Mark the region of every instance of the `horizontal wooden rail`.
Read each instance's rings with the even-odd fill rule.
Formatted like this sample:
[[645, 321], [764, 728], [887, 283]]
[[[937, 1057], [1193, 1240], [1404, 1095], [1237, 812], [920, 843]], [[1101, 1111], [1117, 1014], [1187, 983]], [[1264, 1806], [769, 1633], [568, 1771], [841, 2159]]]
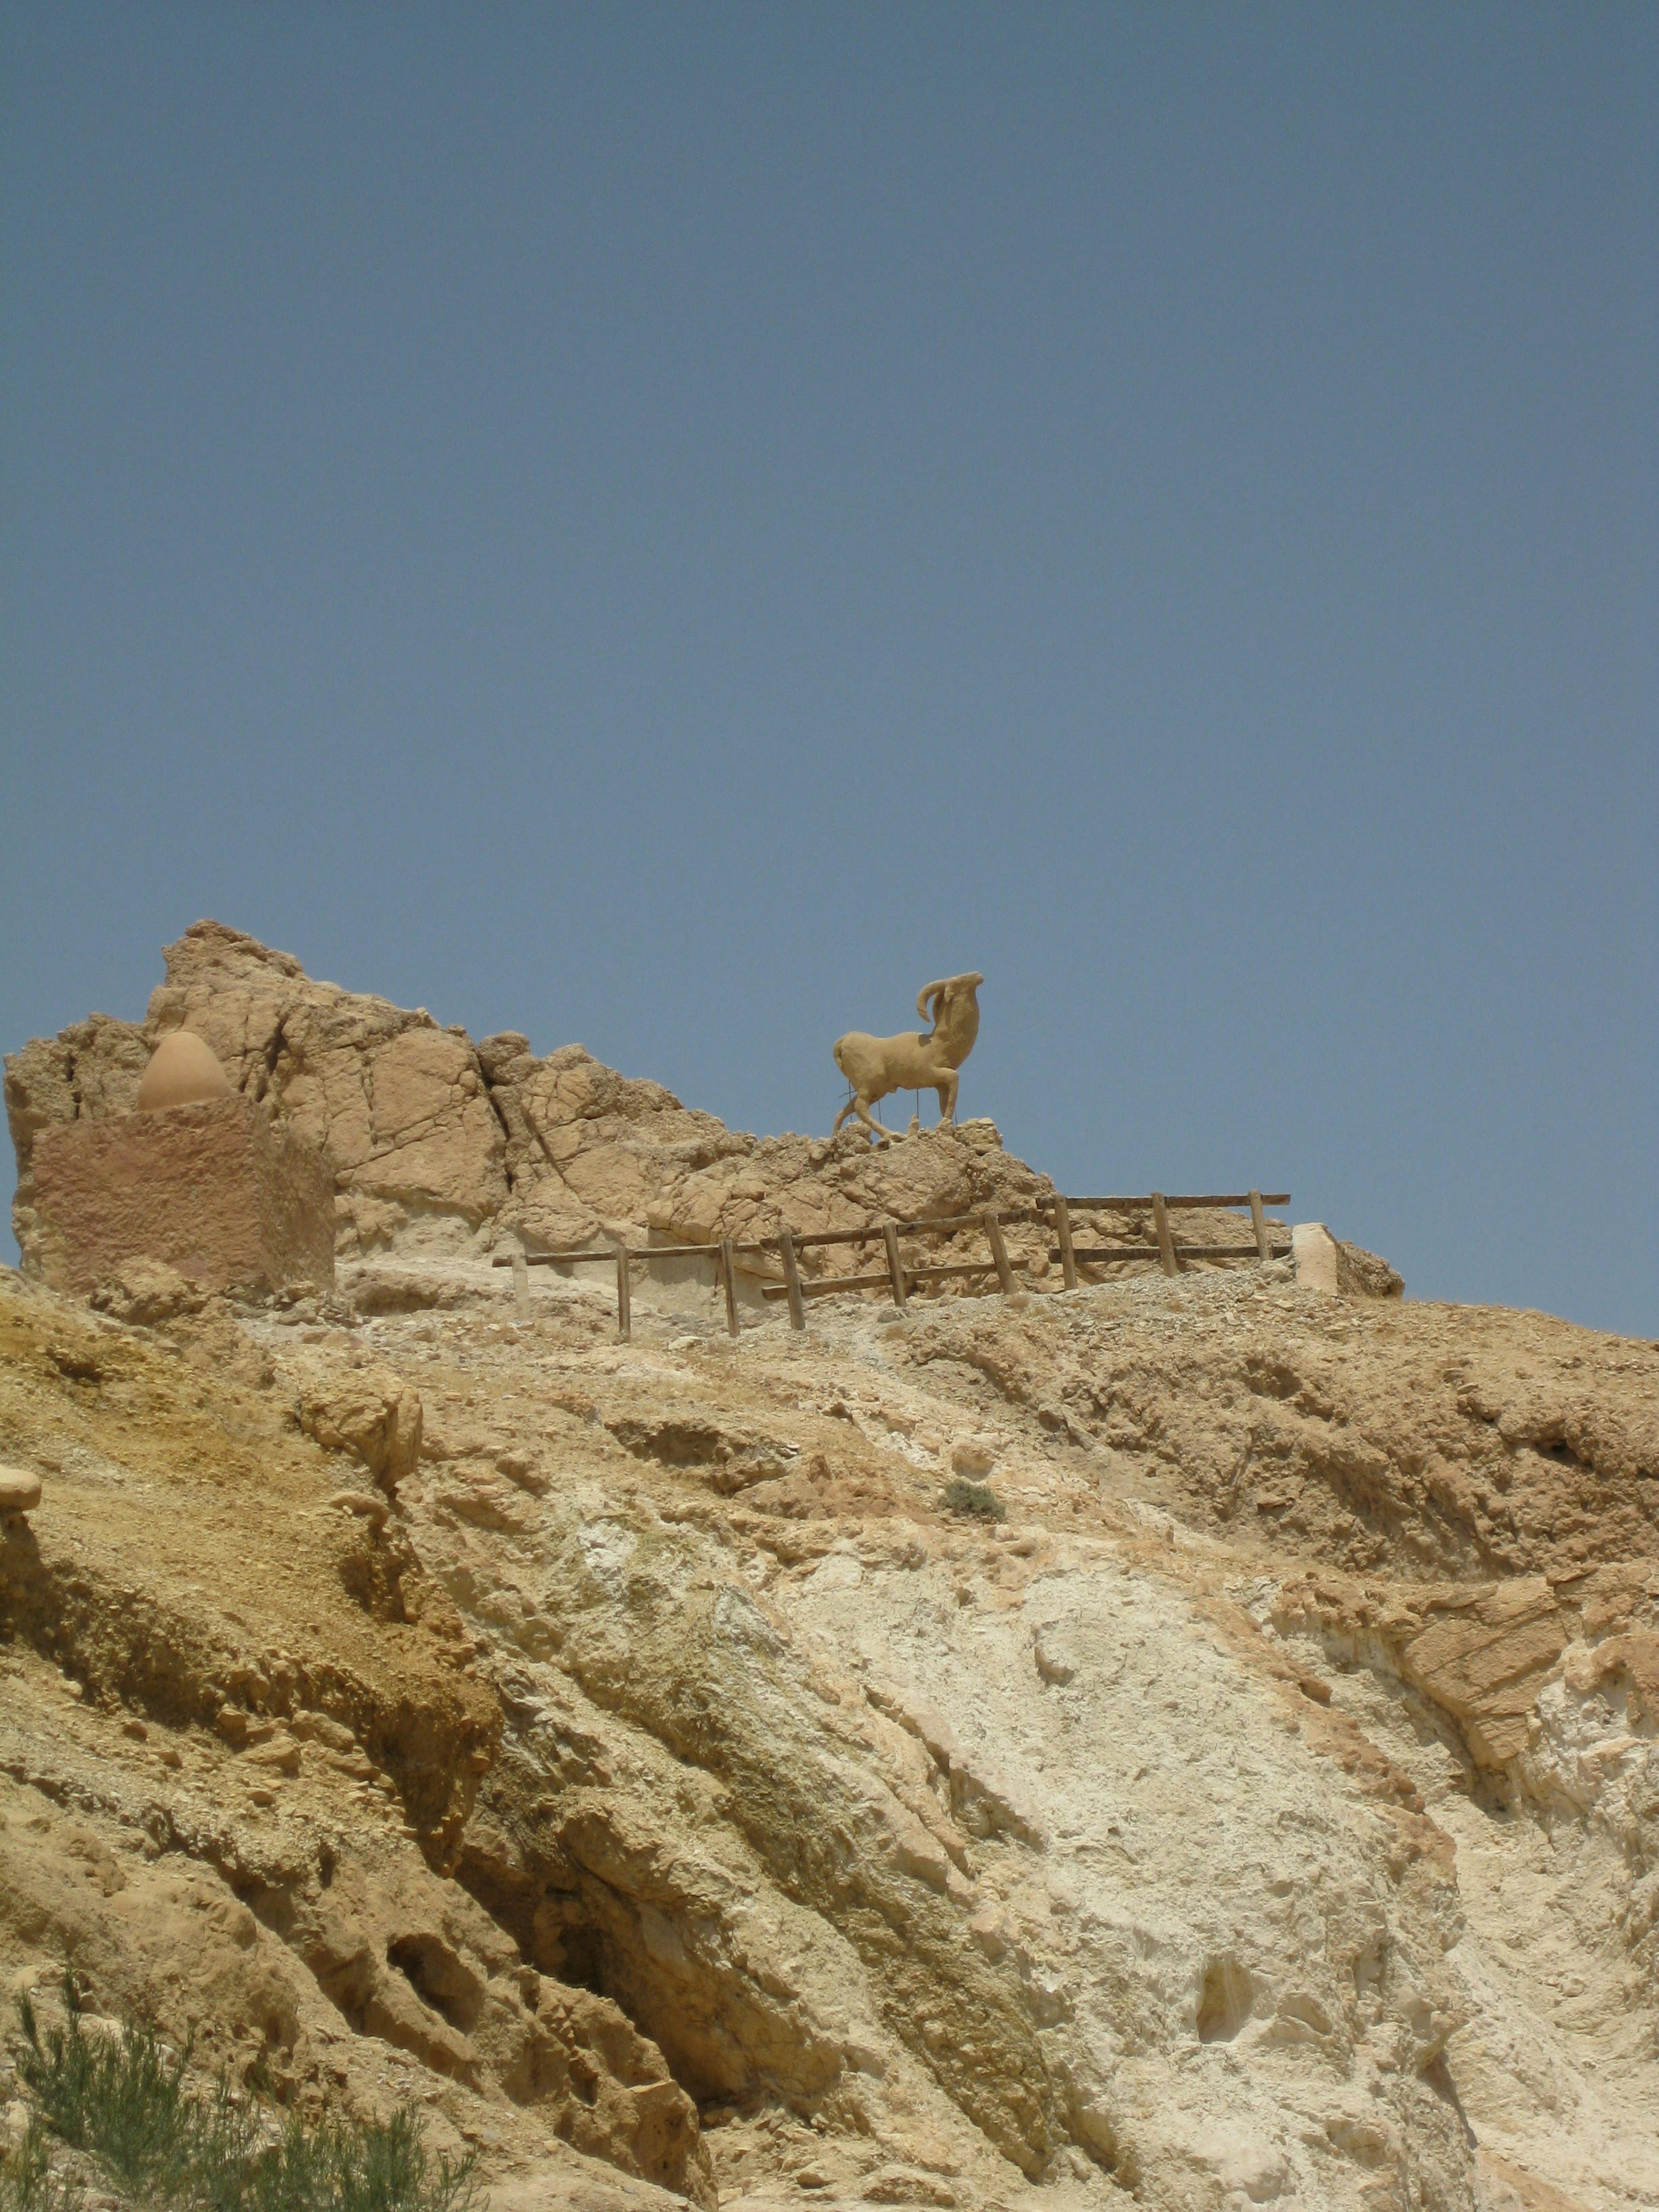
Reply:
[[[800, 1294], [805, 1300], [840, 1292], [870, 1288], [890, 1289], [890, 1278], [885, 1267], [880, 1272], [848, 1277], [822, 1279], [801, 1278], [799, 1283]], [[788, 1285], [768, 1283], [763, 1285], [762, 1295], [768, 1301], [781, 1300], [788, 1296]], [[906, 1270], [907, 1276], [912, 1276], [915, 1271]]]
[[[1073, 1246], [1073, 1257], [1079, 1265], [1103, 1265], [1124, 1260], [1161, 1258], [1161, 1247], [1156, 1243], [1092, 1248]], [[1180, 1259], [1238, 1259], [1259, 1261], [1262, 1256], [1256, 1245], [1235, 1243], [1213, 1246], [1178, 1245], [1176, 1249]], [[1275, 1258], [1287, 1256], [1292, 1248], [1287, 1243], [1272, 1248], [1268, 1256]], [[1058, 1246], [1048, 1253], [1051, 1261], [1063, 1259]]]
[[881, 1241], [884, 1224], [878, 1223], [873, 1225], [854, 1231], [800, 1232], [793, 1237], [797, 1251], [808, 1247], [817, 1248]]
[[[564, 1265], [586, 1261], [611, 1261], [614, 1259], [616, 1248], [607, 1247], [546, 1253], [526, 1253], [521, 1255], [526, 1266]], [[498, 1255], [492, 1258], [492, 1266], [499, 1267], [514, 1265], [514, 1255]]]
[[[859, 1230], [798, 1233], [793, 1238], [797, 1251], [807, 1246], [823, 1247], [882, 1242], [890, 1225], [897, 1235], [955, 1234], [964, 1230], [984, 1230], [983, 1210], [957, 1215], [889, 1222], [881, 1219]], [[1052, 1206], [1035, 1206], [999, 1211], [999, 1218], [1004, 1226], [1036, 1221], [1052, 1212]], [[769, 1249], [776, 1247], [777, 1238], [761, 1240]]]
[[[1165, 1195], [1163, 1201], [1167, 1209], [1176, 1210], [1248, 1207], [1251, 1202], [1251, 1193], [1231, 1194]], [[1154, 1205], [1154, 1194], [1135, 1197], [1067, 1197], [1066, 1203], [1072, 1211], [1151, 1211]], [[1264, 1206], [1285, 1206], [1291, 1203], [1291, 1194], [1258, 1193], [1255, 1194]], [[1052, 1200], [1040, 1210], [1053, 1212]]]
[[[819, 1279], [802, 1278], [800, 1285], [803, 1297], [823, 1296], [834, 1291], [890, 1286], [890, 1273], [885, 1272], [848, 1277]], [[988, 1259], [982, 1261], [918, 1266], [904, 1265], [902, 1271], [906, 1284], [945, 1278], [996, 1273], [995, 1261]], [[787, 1296], [787, 1285], [765, 1283], [762, 1296], [768, 1300], [779, 1300]]]
[[[720, 1260], [723, 1248], [720, 1243], [625, 1248], [630, 1262], [697, 1256]], [[611, 1261], [621, 1248], [608, 1246], [544, 1253], [527, 1253], [522, 1256], [526, 1266], [565, 1265], [587, 1261]], [[753, 1253], [778, 1249], [780, 1239], [770, 1239], [734, 1243], [732, 1249], [739, 1253]], [[514, 1264], [513, 1255], [495, 1255], [491, 1264], [498, 1267]]]
[[[794, 1235], [793, 1242], [797, 1250], [810, 1246], [821, 1248], [882, 1242], [889, 1226], [899, 1236], [933, 1233], [953, 1234], [963, 1229], [983, 1229], [983, 1212], [977, 1212], [910, 1221], [878, 1221], [856, 1231], [809, 1232]], [[1036, 1208], [1001, 1213], [1004, 1224], [1038, 1218]], [[776, 1238], [763, 1240], [769, 1246], [776, 1245]]]

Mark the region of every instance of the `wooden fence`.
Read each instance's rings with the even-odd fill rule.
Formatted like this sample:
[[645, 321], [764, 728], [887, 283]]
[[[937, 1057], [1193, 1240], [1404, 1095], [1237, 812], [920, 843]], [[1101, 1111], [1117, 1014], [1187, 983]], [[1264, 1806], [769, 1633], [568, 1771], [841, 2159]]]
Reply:
[[[1080, 1267], [1158, 1259], [1165, 1275], [1176, 1276], [1187, 1261], [1250, 1260], [1260, 1263], [1289, 1254], [1290, 1242], [1273, 1243], [1264, 1208], [1289, 1205], [1290, 1193], [1265, 1194], [1255, 1189], [1244, 1194], [1069, 1198], [1057, 1194], [1051, 1201], [1005, 1213], [994, 1208], [931, 1219], [871, 1223], [856, 1231], [830, 1231], [743, 1240], [496, 1255], [494, 1266], [514, 1267], [515, 1286], [527, 1295], [527, 1267], [605, 1261], [616, 1268], [619, 1339], [631, 1340], [630, 1264], [696, 1257], [715, 1260], [724, 1293], [728, 1334], [735, 1338], [739, 1329], [737, 1279], [738, 1255], [776, 1255], [784, 1280], [763, 1284], [763, 1298], [787, 1301], [792, 1328], [805, 1329], [807, 1299], [870, 1289], [887, 1289], [897, 1310], [906, 1311], [910, 1289], [950, 1279], [995, 1274], [1002, 1295], [1019, 1289], [1003, 1232], [1007, 1224], [1052, 1224], [1057, 1241], [1048, 1256], [1061, 1265], [1064, 1288], [1078, 1288]], [[1182, 1244], [1175, 1235], [1170, 1216], [1182, 1211], [1246, 1208], [1249, 1210], [1252, 1240], [1214, 1245]], [[914, 1265], [903, 1261], [898, 1244], [901, 1236], [951, 1237], [976, 1231], [984, 1237], [989, 1255], [983, 1260]], [[805, 1248], [854, 1247], [880, 1245], [884, 1261], [878, 1270], [826, 1278], [803, 1277], [797, 1255]], [[1073, 1214], [1151, 1215], [1154, 1242], [1075, 1243]]]

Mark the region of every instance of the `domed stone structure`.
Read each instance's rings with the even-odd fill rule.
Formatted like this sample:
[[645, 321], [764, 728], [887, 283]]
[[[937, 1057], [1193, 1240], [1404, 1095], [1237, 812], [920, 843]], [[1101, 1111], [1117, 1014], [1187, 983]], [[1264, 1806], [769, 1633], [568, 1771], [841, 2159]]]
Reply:
[[133, 1111], [83, 1115], [42, 1130], [31, 1155], [34, 1240], [26, 1267], [55, 1287], [85, 1294], [137, 1263], [158, 1263], [198, 1291], [251, 1295], [301, 1283], [332, 1286], [334, 1174], [325, 1157], [273, 1117], [266, 1102], [238, 1092], [204, 1036], [183, 1027], [165, 1034], [143, 1072]]
[[221, 1064], [207, 1042], [195, 1032], [179, 1028], [163, 1037], [151, 1058], [139, 1083], [135, 1110], [147, 1112], [231, 1097], [233, 1089]]

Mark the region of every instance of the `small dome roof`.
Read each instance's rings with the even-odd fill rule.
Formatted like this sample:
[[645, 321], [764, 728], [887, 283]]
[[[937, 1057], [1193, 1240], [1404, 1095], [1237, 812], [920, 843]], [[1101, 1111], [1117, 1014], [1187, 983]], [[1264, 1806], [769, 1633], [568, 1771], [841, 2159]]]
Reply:
[[136, 1105], [138, 1111], [151, 1111], [232, 1096], [231, 1085], [221, 1063], [205, 1041], [197, 1034], [180, 1029], [164, 1036], [152, 1056], [139, 1085]]

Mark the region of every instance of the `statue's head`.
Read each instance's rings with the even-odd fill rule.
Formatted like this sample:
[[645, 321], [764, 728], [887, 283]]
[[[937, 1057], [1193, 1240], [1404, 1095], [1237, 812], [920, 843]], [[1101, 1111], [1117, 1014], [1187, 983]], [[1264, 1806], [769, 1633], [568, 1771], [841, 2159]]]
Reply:
[[921, 1018], [937, 1024], [942, 1012], [947, 1007], [964, 999], [972, 1001], [977, 988], [985, 980], [979, 971], [970, 971], [949, 978], [938, 980], [925, 987], [918, 995], [917, 1012]]

